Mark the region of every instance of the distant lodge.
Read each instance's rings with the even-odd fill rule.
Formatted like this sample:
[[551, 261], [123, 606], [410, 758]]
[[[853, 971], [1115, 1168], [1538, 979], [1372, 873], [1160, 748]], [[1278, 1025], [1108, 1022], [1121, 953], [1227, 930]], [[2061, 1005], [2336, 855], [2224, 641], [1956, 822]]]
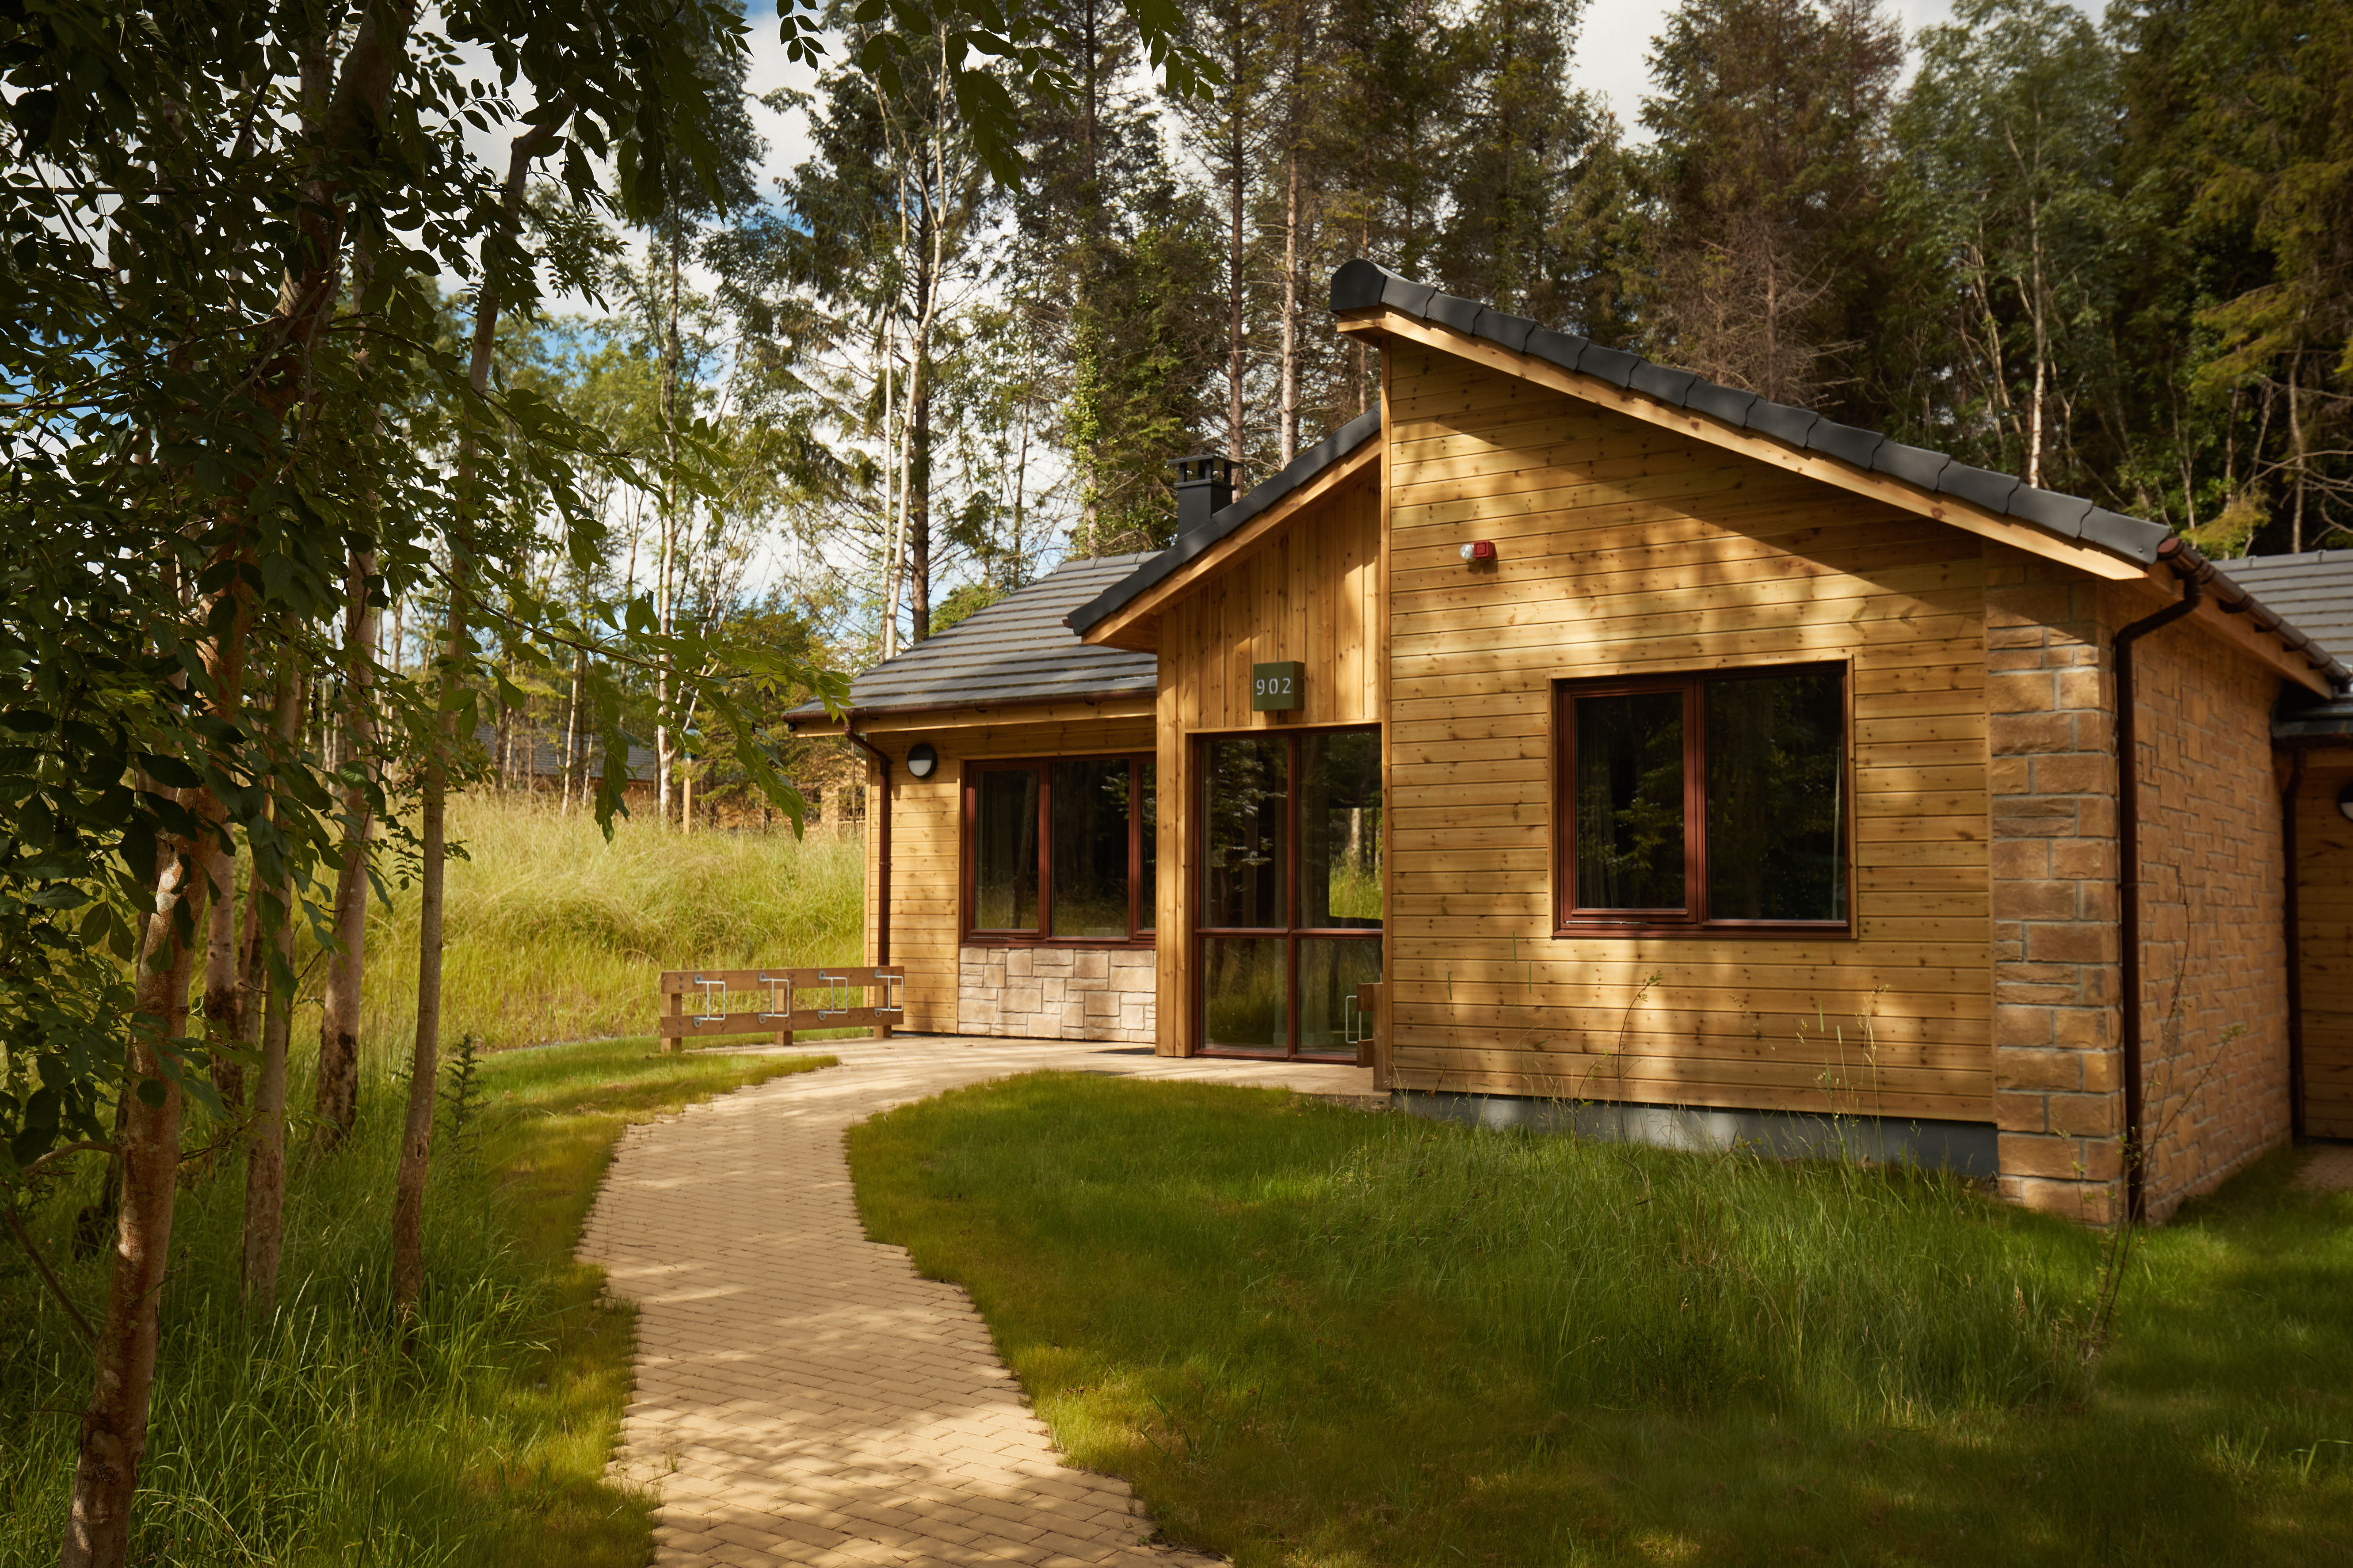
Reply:
[[805, 713], [803, 733], [848, 732], [867, 753], [869, 959], [907, 967], [910, 1028], [1148, 1043], [1161, 1054], [1369, 1059], [1412, 1109], [1504, 1123], [1573, 1121], [1673, 1141], [1816, 1149], [1831, 1139], [1996, 1177], [2012, 1200], [2097, 1221], [2128, 1198], [2160, 1215], [2292, 1134], [2353, 1138], [2353, 557], [2211, 563], [2161, 527], [1572, 338], [1355, 262], [1332, 285], [1339, 331], [1382, 349], [1382, 403], [1237, 500], [1221, 459], [1184, 465], [1177, 542], [1160, 553], [1074, 563], [859, 678], [846, 727]]

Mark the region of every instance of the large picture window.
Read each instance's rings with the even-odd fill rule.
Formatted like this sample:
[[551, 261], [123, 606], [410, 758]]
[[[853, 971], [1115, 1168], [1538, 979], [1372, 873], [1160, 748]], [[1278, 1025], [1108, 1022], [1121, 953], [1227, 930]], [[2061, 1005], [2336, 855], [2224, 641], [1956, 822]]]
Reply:
[[1847, 710], [1843, 666], [1815, 665], [1560, 685], [1556, 721], [1562, 823], [1557, 900], [1561, 929], [1840, 930], [1849, 925]]
[[1151, 757], [1125, 755], [969, 763], [965, 772], [966, 933], [978, 941], [1103, 943], [1150, 941], [1155, 921], [1155, 763]]

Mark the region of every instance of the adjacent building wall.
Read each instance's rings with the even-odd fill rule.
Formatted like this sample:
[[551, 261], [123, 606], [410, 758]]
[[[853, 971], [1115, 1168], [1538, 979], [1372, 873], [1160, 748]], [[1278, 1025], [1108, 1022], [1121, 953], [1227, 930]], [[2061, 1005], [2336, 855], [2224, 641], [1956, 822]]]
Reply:
[[[1190, 773], [1194, 735], [1379, 722], [1379, 494], [1376, 476], [1369, 474], [1300, 509], [1297, 518], [1178, 599], [1160, 619], [1157, 749], [1160, 771], [1157, 1047], [1163, 1055], [1189, 1055], [1194, 1050], [1190, 932], [1198, 871], [1194, 853], [1195, 783]], [[1301, 708], [1284, 713], [1251, 711], [1250, 666], [1286, 660], [1304, 665]]]
[[[1992, 1113], [1983, 558], [1976, 538], [1438, 352], [1398, 342], [1388, 349], [1390, 630], [1388, 1001], [1399, 1084], [1413, 1089], [1990, 1121]], [[1830, 659], [1848, 661], [1853, 702], [1854, 932], [1852, 938], [1553, 937], [1553, 691], [1556, 679]], [[1465, 565], [1460, 546], [1484, 538], [1499, 547], [1493, 568]]]
[[[2147, 1207], [2161, 1218], [2188, 1198], [2208, 1190], [2290, 1134], [2283, 793], [2274, 771], [2270, 723], [2283, 682], [2249, 655], [2188, 625], [2176, 624], [2135, 645], [2141, 814], [2141, 921]], [[2156, 607], [2111, 589], [2118, 618]]]
[[2353, 1139], [2353, 825], [2337, 806], [2338, 795], [2353, 784], [2353, 747], [2333, 746], [2308, 751], [2296, 797], [2296, 843], [2304, 1132], [2312, 1137]]

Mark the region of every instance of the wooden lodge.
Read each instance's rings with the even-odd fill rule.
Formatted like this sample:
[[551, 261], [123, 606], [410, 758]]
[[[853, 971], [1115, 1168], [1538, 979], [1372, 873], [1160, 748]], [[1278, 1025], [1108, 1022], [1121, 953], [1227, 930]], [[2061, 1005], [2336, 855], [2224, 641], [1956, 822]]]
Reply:
[[1815, 1149], [1831, 1141], [1993, 1176], [2014, 1201], [2100, 1221], [2126, 1201], [2160, 1215], [2292, 1134], [2353, 1137], [2352, 670], [2276, 606], [2295, 568], [2210, 562], [2164, 529], [1440, 294], [1360, 260], [1333, 279], [1337, 330], [1381, 350], [1381, 404], [1238, 500], [1219, 458], [1181, 465], [1178, 540], [1158, 554], [1073, 563], [860, 678], [840, 723], [869, 756], [869, 962], [906, 967], [906, 1029], [1129, 1041], [1170, 1055], [1356, 1058], [1369, 1035], [1379, 1083], [1409, 1109], [1498, 1123], [1567, 1123], [1672, 1142]]

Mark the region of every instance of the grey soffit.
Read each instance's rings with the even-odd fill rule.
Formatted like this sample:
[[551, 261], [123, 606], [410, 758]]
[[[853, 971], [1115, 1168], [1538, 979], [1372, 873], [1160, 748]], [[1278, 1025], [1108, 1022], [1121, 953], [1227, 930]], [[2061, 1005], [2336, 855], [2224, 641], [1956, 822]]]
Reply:
[[[1074, 605], [1088, 601], [1153, 557], [1145, 553], [1070, 562], [946, 630], [854, 677], [850, 706], [872, 710], [931, 708], [980, 702], [1012, 704], [1156, 691], [1158, 661], [1154, 654], [1085, 646], [1063, 623]], [[816, 717], [823, 710], [814, 702], [795, 710], [795, 717]]]
[[[1288, 496], [1375, 437], [1381, 429], [1381, 411], [1377, 405], [1303, 452], [1281, 470], [1211, 516], [1208, 523], [1179, 537], [1168, 549], [1149, 555], [1124, 558], [1141, 563], [1069, 614], [1068, 626], [1081, 637]], [[1149, 660], [1153, 656], [1130, 655]]]
[[2013, 477], [1973, 468], [1938, 453], [1902, 445], [1873, 432], [1836, 424], [1809, 410], [1783, 405], [1568, 334], [1535, 327], [1407, 279], [1362, 258], [1347, 262], [1333, 276], [1331, 307], [1336, 313], [1385, 306], [1606, 381], [1671, 406], [1694, 409], [1729, 426], [1772, 437], [1796, 449], [1819, 452], [1866, 471], [1883, 473], [1930, 493], [1949, 494], [2072, 543], [2086, 544], [2137, 565], [2152, 565], [2169, 531], [2164, 525], [2109, 511], [2090, 501], [2028, 487]]

